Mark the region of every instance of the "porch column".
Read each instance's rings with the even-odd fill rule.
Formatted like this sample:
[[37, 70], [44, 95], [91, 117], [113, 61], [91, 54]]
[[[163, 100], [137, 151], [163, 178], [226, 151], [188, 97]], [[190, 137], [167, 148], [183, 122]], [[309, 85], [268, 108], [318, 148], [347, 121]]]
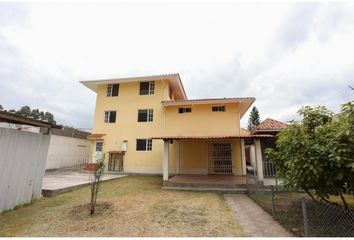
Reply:
[[245, 146], [244, 139], [241, 139], [241, 153], [242, 169], [242, 175], [246, 175], [247, 174], [246, 163], [245, 148]]
[[179, 174], [180, 172], [180, 140], [176, 140], [175, 142], [175, 146], [176, 156], [175, 155], [176, 163], [176, 174]]
[[261, 148], [260, 139], [255, 139], [254, 141], [256, 153], [256, 167], [258, 179], [258, 181], [263, 181], [264, 177], [263, 176], [263, 166], [262, 155]]
[[164, 144], [163, 161], [163, 181], [167, 181], [169, 178], [169, 172], [168, 174], [169, 168], [169, 142], [168, 140], [164, 140]]

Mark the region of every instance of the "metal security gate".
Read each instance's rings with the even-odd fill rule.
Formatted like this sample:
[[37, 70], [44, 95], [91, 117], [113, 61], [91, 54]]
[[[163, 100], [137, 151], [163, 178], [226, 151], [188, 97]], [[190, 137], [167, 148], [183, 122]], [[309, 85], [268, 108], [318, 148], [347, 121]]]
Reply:
[[116, 171], [123, 172], [123, 154], [121, 153], [109, 153], [108, 171]]
[[209, 160], [208, 169], [209, 173], [214, 174], [232, 174], [232, 162], [231, 147], [231, 143], [211, 143], [209, 149]]

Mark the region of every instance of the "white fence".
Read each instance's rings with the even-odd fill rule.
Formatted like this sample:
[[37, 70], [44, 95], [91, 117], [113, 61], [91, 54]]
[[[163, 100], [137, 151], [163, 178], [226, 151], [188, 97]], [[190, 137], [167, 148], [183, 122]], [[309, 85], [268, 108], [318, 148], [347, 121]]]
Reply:
[[13, 208], [18, 205], [22, 204], [29, 203], [33, 197], [39, 198], [41, 195], [42, 182], [45, 170], [45, 165], [50, 139], [50, 135], [46, 135], [29, 132], [19, 131], [12, 129], [0, 128], [0, 212]]

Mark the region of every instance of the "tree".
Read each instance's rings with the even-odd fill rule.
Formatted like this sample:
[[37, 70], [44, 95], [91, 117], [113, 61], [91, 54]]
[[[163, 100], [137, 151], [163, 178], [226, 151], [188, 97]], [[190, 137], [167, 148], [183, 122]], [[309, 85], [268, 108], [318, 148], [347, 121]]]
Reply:
[[345, 184], [350, 188], [354, 188], [354, 100], [342, 105], [341, 112], [337, 115], [333, 117], [333, 113], [323, 106], [314, 108], [307, 106], [297, 112], [302, 116], [302, 121], [298, 122], [292, 121], [288, 128], [279, 133], [276, 143], [276, 149], [267, 149], [266, 152], [268, 158], [274, 161], [278, 174], [283, 180], [284, 186], [298, 190], [304, 190], [311, 198], [328, 202], [330, 195], [340, 196], [345, 207], [347, 208], [347, 204], [343, 195]]
[[254, 106], [251, 111], [250, 114], [250, 116], [248, 122], [248, 130], [252, 130], [254, 128], [258, 125], [260, 124], [260, 117], [258, 109]]
[[20, 107], [22, 108], [18, 111], [16, 113], [26, 116], [31, 116], [31, 110], [29, 106], [22, 106], [24, 107]]
[[99, 154], [96, 157], [96, 164], [94, 164], [95, 166], [92, 172], [93, 172], [94, 177], [93, 181], [91, 185], [91, 197], [90, 210], [90, 214], [93, 215], [95, 211], [97, 197], [99, 186], [104, 170], [105, 166], [104, 161], [105, 154], [102, 152], [98, 152], [95, 154]]
[[3, 110], [3, 108], [1, 104], [0, 105], [0, 110]]

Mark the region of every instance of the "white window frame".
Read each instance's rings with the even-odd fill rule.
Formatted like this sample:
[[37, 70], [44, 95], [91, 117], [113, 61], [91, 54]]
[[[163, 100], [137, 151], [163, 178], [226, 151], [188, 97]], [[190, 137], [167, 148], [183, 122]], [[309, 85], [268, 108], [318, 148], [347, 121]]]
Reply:
[[[138, 109], [138, 122], [153, 122], [153, 109]], [[139, 121], [139, 111], [147, 111], [147, 117], [146, 121]]]
[[145, 150], [137, 150], [136, 148], [136, 151], [141, 152], [148, 151], [152, 151], [152, 139], [146, 139], [140, 138], [142, 139], [136, 139], [136, 143], [137, 145], [137, 141], [140, 140], [145, 140], [145, 145], [146, 143], [145, 147]]
[[[226, 112], [226, 108], [225, 105], [221, 105], [223, 106], [212, 106], [212, 112], [221, 112]], [[213, 108], [216, 108], [216, 110], [214, 111]]]
[[[104, 123], [116, 123], [117, 122], [117, 111], [112, 111], [114, 110], [110, 111], [105, 111], [104, 114]], [[115, 112], [116, 113], [116, 117], [115, 122], [111, 122], [109, 121], [110, 117], [110, 113], [113, 112]]]
[[[178, 113], [181, 114], [188, 113], [192, 113], [192, 108], [190, 107], [180, 107], [182, 108], [178, 108]], [[180, 112], [180, 109], [182, 109], [182, 112]], [[187, 109], [190, 109], [190, 111], [187, 111]]]

